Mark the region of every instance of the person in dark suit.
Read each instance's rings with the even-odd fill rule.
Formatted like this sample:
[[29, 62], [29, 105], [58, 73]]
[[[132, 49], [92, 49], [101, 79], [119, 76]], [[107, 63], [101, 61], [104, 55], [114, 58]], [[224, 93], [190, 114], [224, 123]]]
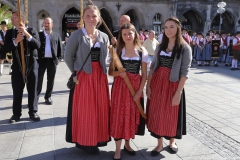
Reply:
[[[18, 15], [17, 11], [12, 13], [11, 21], [14, 28], [7, 30], [5, 37], [5, 46], [4, 48], [6, 52], [12, 52], [13, 60], [14, 62], [12, 66], [12, 75], [11, 77], [13, 93], [13, 116], [10, 118], [9, 123], [13, 123], [19, 121], [22, 114], [22, 101], [23, 91], [26, 83], [28, 94], [28, 102], [29, 114], [30, 118], [34, 121], [39, 121], [40, 117], [37, 114], [38, 109], [37, 98], [37, 90], [38, 68], [37, 55], [37, 51], [40, 47], [40, 44], [38, 32], [33, 28], [25, 28], [24, 22], [21, 22], [21, 25], [19, 25]], [[24, 46], [24, 50], [26, 69], [26, 75], [24, 78], [21, 69], [23, 64], [22, 63], [21, 56], [20, 41], [23, 41]]]
[[45, 103], [49, 105], [51, 105], [53, 102], [51, 98], [51, 96], [53, 88], [57, 65], [59, 64], [61, 58], [62, 52], [62, 42], [60, 34], [56, 33], [52, 31], [53, 25], [53, 21], [50, 17], [46, 17], [44, 21], [44, 31], [40, 32], [39, 33], [41, 44], [41, 46], [38, 52], [39, 69], [38, 72], [38, 83], [37, 90], [38, 96], [39, 98], [42, 88], [43, 79], [45, 71], [47, 70], [47, 87], [46, 92], [44, 97], [45, 99]]
[[[129, 16], [127, 15], [123, 15], [120, 17], [119, 26], [120, 24], [120, 28], [125, 24], [130, 23], [130, 21], [131, 21]], [[116, 46], [117, 41], [119, 33], [120, 30], [116, 30], [118, 31], [114, 31], [113, 34], [114, 37], [111, 39], [111, 44], [114, 46]]]

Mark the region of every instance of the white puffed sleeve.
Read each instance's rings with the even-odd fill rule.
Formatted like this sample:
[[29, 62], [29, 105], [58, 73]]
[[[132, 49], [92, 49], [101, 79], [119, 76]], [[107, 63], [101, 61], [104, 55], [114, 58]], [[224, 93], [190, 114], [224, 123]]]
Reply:
[[142, 62], [148, 63], [148, 54], [147, 50], [143, 47], [141, 47], [142, 49]]

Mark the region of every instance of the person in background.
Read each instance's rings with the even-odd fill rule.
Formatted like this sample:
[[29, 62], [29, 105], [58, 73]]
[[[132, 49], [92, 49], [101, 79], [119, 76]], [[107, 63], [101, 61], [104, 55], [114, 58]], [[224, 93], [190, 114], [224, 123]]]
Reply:
[[[4, 60], [6, 59], [6, 53], [4, 49], [5, 37], [7, 30], [7, 25], [6, 21], [1, 21], [1, 28], [2, 30], [0, 32], [0, 76], [2, 76], [4, 64]], [[12, 60], [10, 60], [9, 65], [9, 74], [11, 74], [11, 70]]]
[[57, 33], [52, 31], [54, 24], [52, 18], [48, 17], [44, 19], [44, 30], [43, 32], [39, 32], [40, 42], [41, 40], [41, 46], [38, 51], [38, 60], [39, 64], [38, 77], [38, 87], [37, 85], [38, 99], [40, 96], [40, 94], [42, 90], [43, 80], [43, 78], [46, 70], [47, 73], [47, 85], [45, 94], [44, 98], [45, 100], [45, 104], [50, 105], [54, 104], [51, 98], [54, 84], [54, 83], [57, 67], [60, 61], [62, 54], [62, 40], [60, 34]]
[[139, 32], [139, 38], [142, 45], [143, 45], [145, 37], [144, 37], [143, 33], [143, 29], [140, 29]]
[[149, 36], [149, 31], [146, 29], [143, 34], [144, 36], [144, 42]]
[[149, 34], [149, 38], [146, 40], [145, 40], [143, 45], [147, 51], [148, 53], [148, 68], [149, 68], [153, 59], [154, 53], [154, 52], [156, 48], [159, 43], [155, 38], [155, 31], [151, 30], [150, 30]]
[[240, 31], [238, 31], [237, 33], [236, 31], [236, 36], [233, 40], [233, 44], [232, 48], [233, 52], [233, 57], [231, 70], [238, 70], [238, 60], [240, 60]]
[[[122, 15], [120, 18], [119, 22], [120, 28], [125, 24], [129, 24], [131, 21], [130, 17], [127, 15]], [[119, 35], [119, 31], [121, 30], [116, 30], [118, 31], [114, 31], [113, 34], [114, 37], [111, 39], [111, 44], [116, 47], [117, 41]]]
[[69, 38], [69, 33], [66, 33], [65, 37], [65, 41], [63, 41], [62, 46], [63, 48], [62, 59], [59, 61], [64, 62], [64, 57], [65, 49], [67, 42]]
[[160, 44], [161, 44], [164, 32], [164, 28], [162, 28], [162, 30], [159, 36], [158, 41]]

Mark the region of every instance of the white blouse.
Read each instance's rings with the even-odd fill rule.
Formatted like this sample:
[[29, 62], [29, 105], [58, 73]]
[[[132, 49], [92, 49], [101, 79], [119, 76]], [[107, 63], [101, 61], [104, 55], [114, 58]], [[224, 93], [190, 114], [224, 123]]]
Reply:
[[[84, 34], [87, 38], [89, 38], [87, 32], [85, 28], [82, 28], [82, 30]], [[98, 41], [95, 43], [94, 48], [97, 48], [97, 47], [100, 48], [100, 43]], [[90, 40], [90, 47], [93, 47], [93, 44], [92, 41]], [[97, 35], [97, 38], [100, 38], [98, 37], [99, 34]], [[97, 32], [98, 33], [98, 32]]]
[[[140, 60], [139, 52], [136, 47], [135, 49], [134, 49], [136, 54], [138, 55], [134, 57], [129, 58], [131, 57], [128, 57], [124, 56], [126, 52], [125, 47], [124, 49], [123, 47], [122, 52], [121, 58], [124, 60]], [[141, 47], [142, 49], [142, 62], [148, 63], [148, 54], [147, 50], [143, 47]]]
[[160, 55], [165, 56], [171, 57], [172, 53], [173, 52], [166, 53], [165, 51], [161, 51], [160, 54]]

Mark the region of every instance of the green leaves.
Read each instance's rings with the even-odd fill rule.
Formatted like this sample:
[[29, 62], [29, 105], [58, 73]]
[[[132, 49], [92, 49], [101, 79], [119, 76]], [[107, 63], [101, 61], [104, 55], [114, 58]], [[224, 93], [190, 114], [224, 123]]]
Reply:
[[6, 21], [7, 23], [8, 30], [10, 28], [12, 28], [11, 19], [12, 12], [8, 9], [10, 9], [10, 7], [6, 5], [1, 5], [0, 10], [0, 23], [2, 21]]

